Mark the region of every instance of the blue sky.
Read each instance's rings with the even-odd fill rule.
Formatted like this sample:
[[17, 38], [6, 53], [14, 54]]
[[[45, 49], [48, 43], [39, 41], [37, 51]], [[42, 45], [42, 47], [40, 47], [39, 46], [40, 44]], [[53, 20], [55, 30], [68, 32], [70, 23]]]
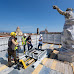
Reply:
[[7, 31], [12, 32], [10, 31], [15, 31], [17, 26], [19, 26], [21, 30], [21, 31], [28, 32], [36, 32], [36, 30], [38, 27], [40, 31], [45, 29], [46, 28], [47, 28], [49, 32], [61, 32], [63, 30], [64, 20], [65, 22], [64, 16], [60, 15], [57, 11], [52, 8], [53, 5], [57, 5], [58, 7], [64, 11], [69, 7], [70, 8], [74, 8], [74, 0], [0, 0], [0, 31]]

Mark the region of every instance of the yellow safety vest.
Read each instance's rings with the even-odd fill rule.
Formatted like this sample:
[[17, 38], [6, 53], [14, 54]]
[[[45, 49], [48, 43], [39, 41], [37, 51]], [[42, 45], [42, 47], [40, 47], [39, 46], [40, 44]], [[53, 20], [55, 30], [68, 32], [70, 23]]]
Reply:
[[[18, 47], [16, 45], [14, 50], [18, 49]], [[16, 42], [17, 44], [17, 39]]]
[[[22, 37], [22, 41], [23, 39], [22, 44], [22, 45], [26, 45], [26, 41], [27, 38]], [[24, 41], [25, 43], [23, 43]]]

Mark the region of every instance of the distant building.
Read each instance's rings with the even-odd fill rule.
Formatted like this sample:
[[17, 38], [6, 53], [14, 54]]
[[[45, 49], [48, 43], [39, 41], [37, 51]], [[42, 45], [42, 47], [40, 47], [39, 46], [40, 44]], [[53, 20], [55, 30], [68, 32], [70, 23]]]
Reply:
[[61, 34], [63, 32], [48, 32], [48, 30], [46, 28], [44, 31], [40, 31], [40, 34]]
[[63, 32], [49, 32], [46, 34], [61, 34]]
[[10, 33], [4, 32], [0, 32], [0, 37], [3, 37], [10, 36]]
[[48, 30], [46, 28], [44, 31], [40, 31], [40, 34], [47, 34], [48, 32]]
[[19, 36], [23, 35], [23, 34], [19, 27], [17, 27], [16, 32], [17, 35]]
[[37, 28], [37, 34], [39, 34], [39, 28]]

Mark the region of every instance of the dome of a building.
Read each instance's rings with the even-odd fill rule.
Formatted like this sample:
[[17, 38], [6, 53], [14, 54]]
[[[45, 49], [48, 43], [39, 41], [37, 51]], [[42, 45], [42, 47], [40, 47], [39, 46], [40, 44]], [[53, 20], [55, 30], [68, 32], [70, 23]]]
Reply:
[[16, 32], [17, 35], [19, 36], [23, 35], [22, 30], [21, 32], [20, 27], [17, 27]]

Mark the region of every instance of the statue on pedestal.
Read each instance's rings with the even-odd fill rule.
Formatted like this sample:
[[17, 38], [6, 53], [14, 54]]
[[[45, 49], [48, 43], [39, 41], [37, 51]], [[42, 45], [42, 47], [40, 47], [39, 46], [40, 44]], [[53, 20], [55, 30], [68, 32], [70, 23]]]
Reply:
[[74, 16], [73, 9], [71, 8], [67, 8], [65, 12], [61, 10], [56, 6], [54, 4], [53, 9], [56, 9], [60, 14], [65, 16], [65, 23], [63, 28], [62, 37], [62, 47], [65, 49], [74, 49]]

